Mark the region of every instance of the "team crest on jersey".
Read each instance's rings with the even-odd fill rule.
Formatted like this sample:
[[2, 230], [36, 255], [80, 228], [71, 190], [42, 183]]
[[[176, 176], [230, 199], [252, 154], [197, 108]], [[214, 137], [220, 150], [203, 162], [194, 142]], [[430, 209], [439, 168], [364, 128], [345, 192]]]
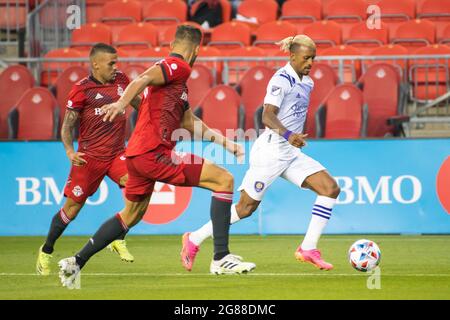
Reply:
[[117, 95], [119, 96], [123, 96], [124, 91], [122, 87], [119, 85], [118, 84]]
[[77, 197], [79, 197], [84, 193], [82, 189], [79, 185], [78, 185], [74, 187], [72, 191], [73, 194]]
[[271, 88], [271, 94], [275, 96], [278, 96], [281, 92], [281, 87], [280, 87], [273, 85]]
[[183, 92], [183, 93], [180, 98], [184, 101], [188, 101], [188, 96], [186, 92]]
[[256, 181], [254, 187], [256, 192], [261, 192], [264, 188], [265, 184], [264, 183], [260, 181]]

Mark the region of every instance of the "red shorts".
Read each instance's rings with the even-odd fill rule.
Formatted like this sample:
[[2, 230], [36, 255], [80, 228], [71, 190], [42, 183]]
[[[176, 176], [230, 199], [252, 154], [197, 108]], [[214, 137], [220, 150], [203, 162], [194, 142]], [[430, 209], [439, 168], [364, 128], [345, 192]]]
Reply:
[[126, 197], [129, 201], [138, 202], [147, 196], [152, 194], [154, 187], [156, 181], [178, 186], [198, 186], [203, 165], [205, 159], [189, 153], [178, 153], [165, 147], [161, 147], [141, 155], [127, 158], [128, 178], [126, 185]]
[[110, 161], [100, 161], [86, 155], [83, 158], [88, 162], [81, 166], [76, 166], [72, 165], [71, 169], [64, 191], [64, 195], [72, 199], [78, 203], [84, 203], [87, 198], [95, 193], [100, 185], [105, 176], [109, 177], [120, 186], [120, 179], [127, 174], [126, 159], [123, 154]]

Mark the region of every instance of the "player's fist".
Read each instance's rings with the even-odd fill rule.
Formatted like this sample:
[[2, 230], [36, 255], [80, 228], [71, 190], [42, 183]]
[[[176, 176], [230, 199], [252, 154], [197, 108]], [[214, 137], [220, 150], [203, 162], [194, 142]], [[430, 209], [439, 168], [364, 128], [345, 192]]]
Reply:
[[105, 114], [104, 118], [103, 116], [103, 121], [105, 122], [107, 121], [112, 122], [119, 114], [123, 114], [126, 106], [124, 106], [120, 103], [119, 102], [115, 102], [115, 103], [108, 104], [101, 107], [101, 112]]
[[87, 163], [87, 161], [82, 157], [86, 154], [85, 153], [72, 151], [68, 151], [70, 152], [67, 152], [67, 155], [72, 164], [76, 166], [81, 166]]
[[294, 133], [290, 135], [288, 140], [290, 144], [294, 146], [295, 147], [300, 148], [306, 145], [306, 136], [307, 138], [308, 134], [302, 134]]

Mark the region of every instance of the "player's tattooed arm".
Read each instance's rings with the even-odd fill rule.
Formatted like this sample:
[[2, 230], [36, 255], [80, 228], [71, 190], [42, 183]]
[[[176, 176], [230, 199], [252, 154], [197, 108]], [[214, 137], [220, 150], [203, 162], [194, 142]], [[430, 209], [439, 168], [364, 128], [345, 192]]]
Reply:
[[242, 162], [245, 155], [244, 149], [241, 145], [234, 142], [217, 132], [208, 127], [202, 120], [195, 116], [190, 108], [184, 112], [181, 127], [189, 131], [192, 135], [206, 141], [210, 141], [222, 146], [231, 153], [232, 153], [238, 158], [238, 162]]
[[137, 96], [131, 101], [130, 105], [137, 111], [139, 110], [139, 107], [141, 103], [141, 99], [142, 100], [140, 96], [139, 95]]
[[298, 147], [302, 147], [306, 145], [305, 139], [307, 136], [307, 134], [303, 134], [293, 133], [283, 126], [283, 125], [280, 121], [277, 116], [279, 108], [273, 105], [269, 104], [265, 104], [263, 110], [262, 121], [265, 126], [271, 129], [287, 139], [292, 146]]
[[62, 126], [61, 131], [61, 139], [63, 143], [67, 155], [69, 159], [73, 165], [82, 165], [86, 163], [86, 159], [83, 159], [84, 153], [78, 152], [75, 151], [73, 145], [73, 132], [77, 121], [79, 117], [79, 112], [67, 109], [65, 115]]
[[153, 65], [153, 66], [140, 75], [130, 83], [125, 90], [123, 95], [117, 102], [103, 106], [101, 109], [105, 115], [102, 121], [113, 121], [117, 115], [122, 114], [126, 107], [128, 105], [148, 86], [160, 86], [165, 84], [165, 79], [160, 65]]

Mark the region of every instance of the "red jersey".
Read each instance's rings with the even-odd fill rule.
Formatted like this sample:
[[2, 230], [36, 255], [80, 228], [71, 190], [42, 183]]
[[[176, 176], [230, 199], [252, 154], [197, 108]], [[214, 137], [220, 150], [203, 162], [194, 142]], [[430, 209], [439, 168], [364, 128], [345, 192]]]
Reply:
[[181, 127], [181, 123], [184, 113], [189, 107], [187, 100], [188, 89], [186, 84], [191, 72], [191, 67], [180, 55], [173, 54], [157, 63], [161, 67], [165, 81], [165, 85], [161, 86], [151, 86], [146, 88], [144, 92], [144, 98], [139, 109], [136, 126], [127, 146], [126, 155], [130, 157], [140, 155], [156, 148], [161, 145], [171, 149], [175, 147], [176, 142], [171, 139], [173, 131]]
[[128, 77], [123, 72], [117, 72], [115, 79], [110, 83], [102, 84], [95, 79], [92, 75], [83, 79], [74, 85], [68, 96], [67, 109], [78, 111], [80, 115], [80, 125], [79, 129], [80, 133], [78, 141], [79, 142], [78, 151], [100, 160], [108, 161], [113, 159], [124, 150], [125, 142], [126, 118], [126, 114], [118, 115], [113, 122], [104, 122], [100, 108], [105, 105], [118, 101], [129, 83]]

